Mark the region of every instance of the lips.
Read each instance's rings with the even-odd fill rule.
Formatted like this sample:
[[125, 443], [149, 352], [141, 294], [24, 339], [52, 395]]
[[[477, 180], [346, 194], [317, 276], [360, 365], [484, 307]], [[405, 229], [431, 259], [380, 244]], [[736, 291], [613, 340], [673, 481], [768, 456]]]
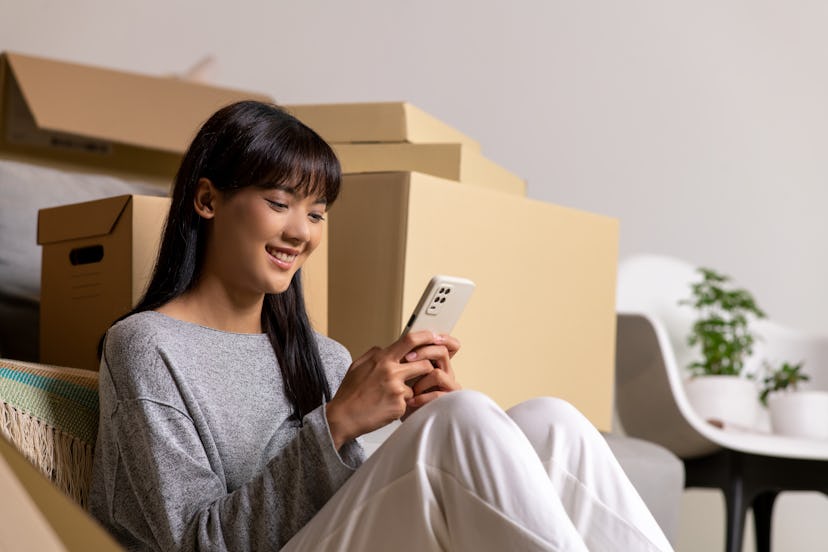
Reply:
[[274, 263], [283, 268], [290, 268], [298, 256], [299, 252], [291, 249], [267, 246], [266, 250], [270, 257], [274, 262]]

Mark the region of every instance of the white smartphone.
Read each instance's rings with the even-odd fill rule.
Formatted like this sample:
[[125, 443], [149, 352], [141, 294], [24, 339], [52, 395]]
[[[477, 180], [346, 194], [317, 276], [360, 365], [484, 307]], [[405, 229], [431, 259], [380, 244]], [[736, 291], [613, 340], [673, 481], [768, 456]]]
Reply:
[[405, 328], [402, 335], [412, 331], [423, 330], [430, 330], [439, 334], [450, 334], [460, 317], [475, 287], [475, 283], [468, 279], [442, 275], [437, 275], [431, 278]]

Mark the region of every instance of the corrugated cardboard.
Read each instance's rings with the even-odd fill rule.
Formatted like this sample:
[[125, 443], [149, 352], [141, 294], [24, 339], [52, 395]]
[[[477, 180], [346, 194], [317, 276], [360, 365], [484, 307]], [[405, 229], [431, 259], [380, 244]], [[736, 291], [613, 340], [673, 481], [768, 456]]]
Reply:
[[574, 403], [600, 430], [610, 429], [614, 378], [615, 294], [618, 224], [614, 219], [416, 173], [388, 173], [345, 176], [341, 198], [331, 212], [329, 267], [329, 334], [346, 345], [355, 357], [374, 345], [385, 345], [396, 339], [431, 275], [446, 274], [470, 278], [477, 283], [476, 291], [454, 332], [464, 346], [453, 362], [462, 386], [486, 392], [505, 408], [538, 395], [560, 396]]
[[470, 149], [480, 151], [479, 143], [417, 107], [407, 102], [383, 102], [381, 103], [354, 103], [289, 105], [285, 106], [291, 113], [317, 132], [327, 141], [331, 143], [388, 142], [427, 143], [457, 143], [466, 145]]
[[[149, 196], [125, 195], [111, 198], [40, 210], [38, 222], [38, 243], [43, 245], [40, 324], [40, 362], [50, 364], [98, 370], [97, 349], [98, 341], [113, 321], [131, 309], [141, 297], [152, 273], [164, 223], [169, 207], [169, 199]], [[327, 246], [323, 237], [323, 243], [307, 262], [303, 269], [305, 294], [309, 315], [317, 331], [325, 333], [327, 329]]]
[[96, 370], [98, 366], [97, 355], [98, 342], [112, 322], [125, 313], [137, 302], [151, 272], [169, 204], [168, 198], [127, 195], [41, 210], [38, 219], [38, 243], [43, 245], [41, 287], [40, 330], [40, 362], [50, 364]]
[[6, 551], [71, 552], [85, 552], [90, 551], [111, 552], [123, 550], [94, 520], [75, 503], [62, 493], [40, 473], [4, 438], [0, 437], [0, 535], [0, 550]]
[[390, 143], [386, 144], [333, 144], [345, 174], [398, 171], [403, 172], [418, 172], [519, 195], [526, 195], [526, 182], [485, 157], [475, 150], [461, 144], [421, 144]]
[[94, 172], [154, 182], [168, 186], [178, 166], [180, 158], [200, 125], [218, 108], [242, 99], [272, 100], [264, 95], [216, 87], [169, 78], [155, 77], [76, 64], [7, 52], [0, 57], [0, 157], [84, 172]]

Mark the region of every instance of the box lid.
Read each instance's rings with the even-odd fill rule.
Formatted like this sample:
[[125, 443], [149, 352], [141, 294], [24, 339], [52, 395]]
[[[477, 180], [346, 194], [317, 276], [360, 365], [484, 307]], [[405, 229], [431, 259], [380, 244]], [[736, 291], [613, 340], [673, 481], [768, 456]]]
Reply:
[[283, 106], [300, 120], [320, 134], [329, 143], [387, 142], [432, 143], [459, 143], [478, 151], [480, 147], [478, 142], [421, 109], [407, 102], [379, 102], [375, 103], [350, 103], [290, 105]]
[[177, 153], [183, 153], [199, 126], [220, 107], [242, 99], [273, 101], [264, 95], [211, 86], [169, 78], [157, 77], [52, 60], [8, 52], [4, 56], [37, 125], [45, 129], [90, 137], [128, 145]]
[[112, 231], [133, 196], [129, 195], [121, 195], [92, 201], [43, 209], [38, 212], [38, 244], [43, 245], [69, 240], [106, 235]]

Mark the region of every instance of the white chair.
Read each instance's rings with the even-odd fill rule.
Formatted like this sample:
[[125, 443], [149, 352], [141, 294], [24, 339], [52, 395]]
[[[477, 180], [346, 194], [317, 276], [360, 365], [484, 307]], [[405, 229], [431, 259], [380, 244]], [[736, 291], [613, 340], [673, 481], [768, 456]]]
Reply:
[[[677, 303], [690, 295], [690, 282], [701, 278], [692, 265], [669, 257], [642, 255], [626, 259], [619, 266], [617, 302], [618, 317], [616, 355], [616, 407], [621, 424], [627, 434], [663, 445], [685, 461], [686, 487], [719, 488], [725, 495], [727, 522], [726, 551], [741, 552], [744, 521], [748, 507], [754, 509], [757, 551], [770, 551], [771, 508], [778, 493], [787, 490], [815, 490], [828, 493], [828, 442], [792, 438], [770, 434], [766, 419], [753, 431], [740, 431], [713, 426], [696, 414], [688, 400], [683, 386], [688, 374], [685, 368], [694, 354], [685, 342], [695, 315], [693, 309]], [[804, 335], [768, 321], [759, 321], [753, 327], [762, 337], [747, 364], [747, 370], [755, 371], [764, 357], [774, 361], [805, 361], [806, 371], [812, 375], [809, 388], [828, 389], [828, 348], [828, 336]]]

